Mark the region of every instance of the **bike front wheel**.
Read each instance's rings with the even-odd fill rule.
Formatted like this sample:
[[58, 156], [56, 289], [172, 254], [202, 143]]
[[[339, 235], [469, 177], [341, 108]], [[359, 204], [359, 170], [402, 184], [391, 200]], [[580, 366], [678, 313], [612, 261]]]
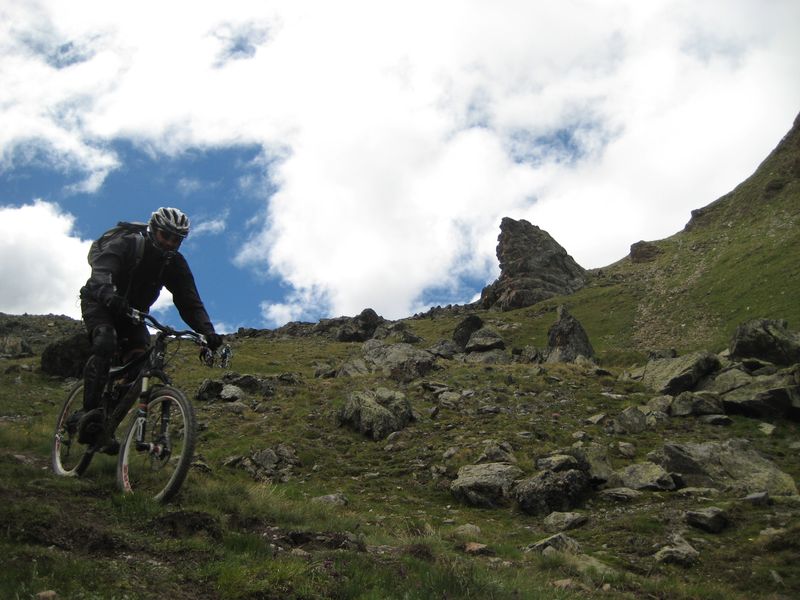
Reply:
[[181, 391], [169, 386], [158, 386], [151, 392], [145, 411], [135, 412], [120, 448], [117, 473], [118, 485], [123, 492], [147, 495], [158, 501], [166, 502], [178, 492], [188, 472], [193, 457], [196, 437], [196, 427], [193, 407]]
[[51, 468], [58, 476], [75, 477], [82, 475], [92, 460], [94, 452], [78, 442], [78, 423], [83, 400], [83, 383], [79, 382], [70, 391], [57, 416], [51, 449]]

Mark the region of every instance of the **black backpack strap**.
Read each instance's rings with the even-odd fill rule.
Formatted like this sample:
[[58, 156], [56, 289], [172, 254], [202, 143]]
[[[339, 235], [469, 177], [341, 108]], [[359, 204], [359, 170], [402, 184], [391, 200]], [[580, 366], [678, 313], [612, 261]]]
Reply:
[[126, 288], [124, 296], [127, 300], [134, 279], [134, 275], [142, 261], [145, 249], [146, 240], [143, 234], [141, 233], [135, 237], [135, 245], [134, 260], [127, 288]]

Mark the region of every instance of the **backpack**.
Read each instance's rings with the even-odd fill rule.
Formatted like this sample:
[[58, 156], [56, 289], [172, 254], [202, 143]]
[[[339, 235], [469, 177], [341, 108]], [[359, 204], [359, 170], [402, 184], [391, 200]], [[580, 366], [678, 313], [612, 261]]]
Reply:
[[135, 256], [133, 268], [135, 269], [139, 264], [144, 254], [145, 234], [148, 227], [147, 223], [119, 221], [116, 226], [108, 230], [92, 243], [87, 257], [90, 265], [92, 265], [96, 259], [102, 252], [105, 246], [108, 242], [121, 236], [131, 233], [137, 233]]

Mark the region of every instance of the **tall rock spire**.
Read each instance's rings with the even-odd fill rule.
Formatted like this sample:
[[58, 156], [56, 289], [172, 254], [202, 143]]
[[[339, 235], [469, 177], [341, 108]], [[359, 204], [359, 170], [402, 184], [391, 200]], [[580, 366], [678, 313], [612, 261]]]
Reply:
[[516, 220], [506, 217], [501, 221], [497, 250], [501, 274], [495, 282], [483, 289], [480, 302], [483, 308], [498, 308], [502, 310], [510, 310], [531, 305], [554, 296], [572, 294], [586, 284], [586, 273], [548, 233], [525, 220]]

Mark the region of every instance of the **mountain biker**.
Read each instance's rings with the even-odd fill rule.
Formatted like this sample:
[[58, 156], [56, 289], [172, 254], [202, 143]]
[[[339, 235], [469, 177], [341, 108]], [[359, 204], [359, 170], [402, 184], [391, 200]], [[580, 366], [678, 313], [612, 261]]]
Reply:
[[[107, 382], [112, 360], [119, 346], [123, 362], [144, 351], [149, 344], [150, 335], [144, 323], [134, 323], [128, 316], [130, 307], [146, 313], [158, 297], [163, 286], [172, 293], [174, 303], [182, 319], [195, 331], [204, 335], [211, 350], [217, 350], [223, 339], [216, 333], [197, 290], [193, 276], [185, 257], [177, 250], [189, 232], [189, 218], [177, 208], [162, 207], [152, 213], [145, 232], [127, 232], [110, 239], [94, 257], [90, 251], [91, 276], [80, 292], [82, 316], [90, 338], [92, 352], [84, 368], [84, 386], [83, 407], [79, 417], [78, 432], [80, 443], [92, 443], [102, 428], [104, 416], [100, 401]], [[115, 455], [119, 445], [113, 438], [103, 451]]]

